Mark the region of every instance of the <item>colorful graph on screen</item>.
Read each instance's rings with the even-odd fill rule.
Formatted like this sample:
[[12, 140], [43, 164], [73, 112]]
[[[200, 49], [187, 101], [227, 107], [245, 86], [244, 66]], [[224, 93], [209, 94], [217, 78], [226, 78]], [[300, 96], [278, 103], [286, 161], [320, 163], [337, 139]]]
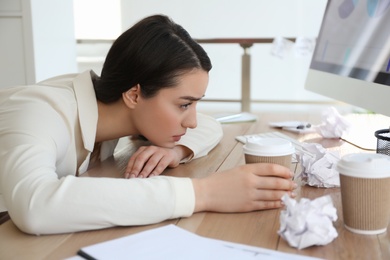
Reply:
[[[369, 17], [379, 17], [385, 14], [386, 10], [390, 7], [390, 0], [366, 0], [366, 10]], [[355, 9], [355, 7], [359, 4], [364, 4], [362, 0], [345, 0], [339, 5], [338, 9], [339, 15], [340, 18], [345, 19], [349, 17]]]
[[344, 19], [348, 18], [353, 11], [354, 11], [355, 7], [359, 1], [360, 0], [344, 0], [339, 6], [338, 10], [340, 18]]
[[390, 0], [333, 0], [328, 3], [327, 12], [327, 19], [322, 26], [320, 37], [317, 41], [316, 48], [312, 64], [315, 68], [332, 73], [361, 79], [371, 81], [375, 81], [384, 76], [388, 82], [390, 70]]

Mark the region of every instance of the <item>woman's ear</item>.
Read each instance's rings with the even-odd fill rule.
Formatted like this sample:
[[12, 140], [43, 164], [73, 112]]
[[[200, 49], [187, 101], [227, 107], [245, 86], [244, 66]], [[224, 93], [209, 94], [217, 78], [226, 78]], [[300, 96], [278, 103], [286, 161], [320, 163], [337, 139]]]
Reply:
[[137, 84], [125, 92], [122, 93], [122, 98], [127, 107], [132, 108], [134, 108], [138, 103], [140, 97], [141, 91], [140, 85], [138, 84]]

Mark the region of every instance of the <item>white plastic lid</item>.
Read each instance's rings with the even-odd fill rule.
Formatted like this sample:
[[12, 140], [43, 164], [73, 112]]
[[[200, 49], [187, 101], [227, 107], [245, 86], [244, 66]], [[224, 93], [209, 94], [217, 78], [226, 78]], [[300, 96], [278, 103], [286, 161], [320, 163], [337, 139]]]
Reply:
[[349, 154], [345, 156], [339, 161], [337, 165], [337, 169], [340, 174], [360, 178], [381, 178], [390, 177], [390, 156], [382, 154], [371, 153], [357, 153], [355, 154]]
[[247, 137], [246, 143], [243, 147], [244, 153], [252, 155], [261, 156], [282, 156], [292, 154], [295, 152], [295, 149], [291, 142], [285, 139], [281, 138], [275, 138], [253, 137]]

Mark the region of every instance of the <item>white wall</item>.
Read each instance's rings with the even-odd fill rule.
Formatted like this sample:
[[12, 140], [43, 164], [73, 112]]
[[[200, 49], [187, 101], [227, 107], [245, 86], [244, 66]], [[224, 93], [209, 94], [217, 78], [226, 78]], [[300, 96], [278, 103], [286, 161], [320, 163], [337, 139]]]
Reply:
[[240, 1], [234, 0], [200, 0], [196, 1], [168, 0], [163, 1], [147, 0], [140, 1], [134, 0], [122, 0], [122, 19], [123, 29], [126, 29], [137, 21], [148, 15], [160, 13], [168, 15], [185, 28], [196, 38], [227, 37], [272, 37], [280, 35], [288, 37], [300, 35], [309, 36], [316, 36], [325, 6], [327, 0], [244, 0]]
[[74, 34], [73, 6], [72, 1], [32, 0], [0, 0], [0, 69], [1, 73], [0, 82], [0, 87], [5, 87], [15, 85], [20, 85], [31, 84], [60, 74], [77, 72], [76, 57], [76, 46]]
[[57, 75], [77, 72], [76, 55], [76, 47], [74, 29], [73, 4], [72, 1], [33, 0], [29, 0], [31, 7], [31, 22], [33, 42], [34, 63], [35, 69], [35, 80], [40, 81]]
[[121, 0], [73, 0], [74, 10], [75, 32], [76, 39], [114, 39], [118, 37], [122, 31], [121, 18]]

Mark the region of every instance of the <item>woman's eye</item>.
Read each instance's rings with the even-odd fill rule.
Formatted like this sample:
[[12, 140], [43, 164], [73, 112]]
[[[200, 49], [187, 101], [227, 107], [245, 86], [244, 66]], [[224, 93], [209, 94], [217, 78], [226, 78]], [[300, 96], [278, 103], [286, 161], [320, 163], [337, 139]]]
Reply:
[[193, 103], [191, 102], [192, 103], [187, 103], [180, 106], [180, 108], [185, 109], [186, 109]]

